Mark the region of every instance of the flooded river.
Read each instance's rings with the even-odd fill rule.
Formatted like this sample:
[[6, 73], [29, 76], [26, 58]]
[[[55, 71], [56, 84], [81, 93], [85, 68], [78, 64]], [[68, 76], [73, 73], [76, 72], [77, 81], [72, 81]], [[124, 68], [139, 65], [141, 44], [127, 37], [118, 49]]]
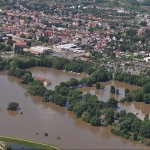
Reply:
[[[120, 137], [114, 135], [110, 133], [110, 127], [92, 127], [91, 125], [84, 122], [78, 118], [76, 118], [74, 114], [70, 112], [66, 111], [66, 109], [50, 103], [43, 103], [40, 98], [36, 96], [32, 96], [26, 92], [27, 85], [21, 85], [19, 79], [12, 77], [7, 76], [5, 73], [1, 73], [0, 76], [0, 120], [1, 124], [0, 133], [2, 135], [18, 137], [45, 143], [53, 144], [63, 149], [142, 149], [147, 148], [142, 145], [132, 142], [130, 142]], [[74, 77], [80, 79], [83, 75], [77, 75], [53, 69], [48, 69], [42, 68], [36, 67], [38, 68], [32, 68], [31, 70], [34, 76], [37, 75], [50, 79], [53, 83], [53, 87], [61, 81], [66, 81], [70, 78]], [[133, 103], [128, 105], [120, 106], [123, 109], [132, 109], [134, 108], [138, 110], [144, 115], [144, 113], [150, 113], [148, 110], [150, 108], [149, 105], [144, 105], [140, 106]], [[19, 103], [21, 109], [17, 112], [12, 113], [7, 111], [7, 106], [10, 101], [15, 101]], [[48, 132], [48, 137], [44, 137], [44, 132]], [[61, 137], [61, 139], [57, 139], [57, 137]], [[37, 135], [36, 133], [40, 133]], [[23, 114], [20, 113], [23, 112]]]

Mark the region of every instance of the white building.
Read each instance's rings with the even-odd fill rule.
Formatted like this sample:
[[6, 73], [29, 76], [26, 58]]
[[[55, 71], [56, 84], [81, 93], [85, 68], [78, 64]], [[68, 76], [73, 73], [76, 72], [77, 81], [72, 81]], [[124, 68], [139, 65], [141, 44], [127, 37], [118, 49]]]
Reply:
[[72, 48], [76, 48], [78, 47], [74, 44], [62, 44], [64, 45], [60, 45], [56, 47], [63, 50], [64, 48], [64, 50], [68, 50]]
[[38, 46], [34, 46], [36, 47], [32, 47], [29, 49], [29, 53], [30, 52], [34, 54], [47, 54], [52, 52], [52, 49], [50, 47]]
[[150, 62], [150, 57], [145, 57], [143, 60], [147, 62]]

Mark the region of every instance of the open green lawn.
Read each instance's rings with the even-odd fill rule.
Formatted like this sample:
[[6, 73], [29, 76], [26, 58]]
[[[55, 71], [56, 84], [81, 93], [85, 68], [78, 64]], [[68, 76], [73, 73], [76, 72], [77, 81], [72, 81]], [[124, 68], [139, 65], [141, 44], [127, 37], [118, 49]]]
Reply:
[[10, 137], [0, 136], [0, 141], [7, 142], [20, 145], [29, 146], [30, 146], [36, 149], [37, 147], [37, 149], [50, 150], [61, 150], [55, 146], [42, 143], [40, 143], [28, 140], [16, 138]]

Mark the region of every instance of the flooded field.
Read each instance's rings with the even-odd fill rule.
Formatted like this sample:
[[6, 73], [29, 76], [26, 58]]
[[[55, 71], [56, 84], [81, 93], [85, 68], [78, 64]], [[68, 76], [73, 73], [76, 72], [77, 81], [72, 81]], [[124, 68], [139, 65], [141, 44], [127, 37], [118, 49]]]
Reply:
[[[114, 97], [115, 99], [120, 100], [125, 97], [125, 93], [124, 91], [126, 88], [130, 90], [134, 90], [139, 88], [141, 88], [133, 85], [131, 85], [117, 81], [110, 81], [108, 82], [104, 82], [100, 84], [105, 87], [104, 88], [103, 90], [99, 90], [94, 87], [96, 86], [90, 87], [85, 87], [81, 88], [81, 92], [82, 91], [85, 93], [89, 93], [97, 95], [99, 99], [103, 101], [107, 101], [110, 97]], [[110, 86], [113, 85], [117, 88], [115, 89], [119, 89], [119, 95], [117, 95], [110, 93]]]
[[42, 77], [47, 79], [51, 81], [52, 82], [51, 89], [54, 89], [56, 85], [57, 85], [61, 82], [65, 82], [72, 78], [81, 79], [81, 78], [86, 76], [86, 74], [82, 73], [83, 74], [71, 73], [65, 71], [59, 70], [57, 70], [52, 68], [40, 67], [35, 67], [30, 69], [29, 69], [32, 73], [33, 77], [37, 76], [38, 77]]
[[[43, 103], [41, 98], [36, 96], [32, 96], [26, 92], [27, 85], [20, 85], [20, 80], [13, 77], [8, 77], [5, 73], [1, 73], [0, 76], [0, 117], [1, 123], [0, 134], [2, 135], [18, 137], [22, 138], [36, 141], [55, 145], [63, 149], [141, 149], [148, 148], [134, 142], [130, 142], [120, 137], [114, 135], [110, 133], [110, 127], [92, 127], [91, 125], [84, 122], [80, 119], [75, 117], [73, 113], [66, 111], [66, 109], [51, 103]], [[53, 84], [52, 87], [53, 88], [60, 82], [69, 80], [69, 78], [75, 78], [79, 79], [82, 78], [82, 75], [72, 74], [65, 72], [52, 69], [38, 67], [30, 69], [34, 76], [41, 76], [51, 80]], [[128, 111], [136, 109], [141, 113], [141, 118], [145, 114], [150, 113], [148, 110], [150, 106], [145, 104], [141, 105], [133, 103], [129, 104], [120, 105], [120, 109], [125, 109]], [[19, 103], [21, 109], [17, 112], [11, 112], [7, 111], [7, 107], [8, 103], [14, 101]], [[111, 82], [105, 83], [106, 88], [111, 85]], [[118, 88], [127, 88], [118, 84]], [[48, 133], [48, 137], [43, 136], [46, 131]], [[104, 95], [106, 91], [108, 90], [104, 90]], [[100, 93], [96, 94], [100, 96]], [[40, 133], [37, 135], [36, 133]], [[20, 113], [23, 112], [23, 114]], [[60, 137], [60, 139], [57, 138]]]

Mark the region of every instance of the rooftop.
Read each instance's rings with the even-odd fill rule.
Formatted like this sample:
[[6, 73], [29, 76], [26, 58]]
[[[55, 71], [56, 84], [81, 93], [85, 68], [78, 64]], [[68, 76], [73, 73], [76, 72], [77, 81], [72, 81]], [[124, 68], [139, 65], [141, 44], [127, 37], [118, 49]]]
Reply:
[[74, 44], [65, 44], [57, 46], [58, 48], [65, 49], [75, 48], [78, 47]]

